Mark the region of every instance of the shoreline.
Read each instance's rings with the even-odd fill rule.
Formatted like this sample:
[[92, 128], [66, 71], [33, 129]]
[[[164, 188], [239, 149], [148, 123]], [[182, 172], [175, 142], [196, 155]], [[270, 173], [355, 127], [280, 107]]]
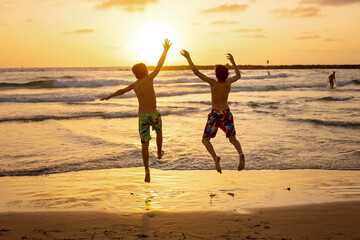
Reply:
[[360, 239], [360, 231], [357, 226], [360, 221], [360, 171], [318, 170], [255, 170], [247, 171], [225, 170], [220, 175], [214, 170], [167, 170], [151, 169], [152, 180], [150, 184], [144, 182], [144, 169], [139, 167], [126, 169], [110, 169], [72, 172], [41, 176], [0, 177], [0, 187], [2, 194], [0, 201], [0, 240], [61, 239], [85, 240], [116, 239], [263, 239]]
[[360, 221], [360, 171], [308, 170], [255, 170], [247, 171], [225, 170], [220, 175], [214, 170], [167, 170], [151, 169], [152, 180], [150, 184], [144, 182], [144, 168], [137, 168], [96, 170], [62, 173], [45, 176], [0, 177], [0, 187], [2, 194], [0, 201], [0, 240], [61, 239], [88, 240], [113, 239], [269, 239], [360, 239], [360, 231], [357, 226]]
[[[132, 169], [140, 169], [144, 167], [140, 166], [133, 166], [135, 167], [111, 168], [89, 169], [74, 170], [61, 172], [40, 173], [24, 174], [16, 174], [4, 175], [0, 175], [0, 180], [3, 178], [7, 178], [38, 177], [47, 177], [55, 175], [64, 174], [69, 174], [81, 172], [95, 171], [99, 171], [127, 169], [131, 170]], [[346, 169], [332, 169], [312, 168], [300, 169], [296, 168], [282, 169], [246, 169], [241, 171], [269, 171], [277, 172], [288, 171], [318, 171], [351, 172], [359, 172], [360, 177], [360, 169], [355, 169], [357, 168], [351, 169], [352, 168]], [[197, 171], [216, 171], [214, 167], [214, 169], [170, 169], [153, 167], [158, 163], [153, 162], [151, 166], [150, 164], [150, 169], [155, 169], [155, 171], [159, 170], [160, 171]], [[235, 169], [226, 169], [222, 168], [222, 171], [226, 171], [231, 172], [231, 171], [240, 172]], [[128, 117], [136, 119], [138, 117]]]
[[0, 188], [4, 194], [0, 200], [0, 213], [6, 211], [48, 211], [61, 209], [74, 210], [94, 209], [101, 210], [132, 212], [151, 210], [172, 211], [204, 211], [221, 210], [243, 212], [252, 208], [289, 206], [296, 205], [360, 200], [360, 172], [348, 170], [344, 171], [336, 170], [250, 170], [239, 171], [233, 170], [224, 170], [221, 175], [214, 170], [162, 170], [151, 167], [151, 184], [144, 182], [144, 167], [131, 168], [90, 170], [35, 176], [13, 176], [0, 178]]
[[87, 239], [91, 240], [100, 239], [206, 239], [288, 239], [360, 239], [360, 231], [357, 226], [360, 219], [360, 201], [302, 205], [288, 207], [266, 208], [251, 209], [248, 214], [228, 211], [186, 211], [182, 212], [152, 211], [125, 213], [120, 212], [112, 213], [101, 211], [68, 211], [26, 212], [10, 212], [0, 213], [0, 239]]

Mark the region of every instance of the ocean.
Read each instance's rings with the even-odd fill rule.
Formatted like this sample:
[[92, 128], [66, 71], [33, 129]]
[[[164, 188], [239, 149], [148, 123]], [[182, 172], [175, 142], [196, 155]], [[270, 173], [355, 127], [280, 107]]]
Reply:
[[[38, 69], [0, 69], [0, 176], [18, 176], [43, 175], [88, 170], [142, 167], [142, 160], [137, 116], [138, 102], [133, 91], [107, 101], [100, 101], [99, 99], [133, 82], [135, 78], [128, 68], [56, 68]], [[229, 105], [234, 117], [237, 135], [246, 156], [246, 169], [267, 170], [308, 169], [341, 170], [360, 170], [360, 71], [356, 69], [336, 69], [337, 88], [333, 89], [327, 88], [328, 77], [333, 71], [329, 69], [309, 69], [288, 70], [271, 70], [271, 76], [264, 70], [241, 70], [242, 78], [233, 84], [229, 98]], [[199, 79], [189, 70], [160, 71], [156, 78], [154, 86], [157, 97], [158, 110], [162, 114], [165, 156], [163, 164], [155, 161], [156, 151], [155, 138], [150, 143], [151, 167], [163, 170], [206, 170], [215, 168], [210, 156], [201, 142], [202, 135], [211, 105], [210, 87]], [[226, 170], [237, 169], [238, 156], [236, 151], [226, 138], [223, 132], [219, 130], [216, 138], [212, 140], [215, 149], [222, 160], [222, 168]], [[213, 70], [202, 70], [203, 73], [215, 78]]]

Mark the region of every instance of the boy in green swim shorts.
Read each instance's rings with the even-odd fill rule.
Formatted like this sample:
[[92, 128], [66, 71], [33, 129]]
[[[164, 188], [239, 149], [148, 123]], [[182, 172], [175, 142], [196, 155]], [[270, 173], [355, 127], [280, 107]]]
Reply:
[[236, 133], [234, 125], [233, 116], [228, 105], [228, 96], [231, 89], [231, 84], [241, 78], [240, 72], [231, 54], [227, 54], [227, 57], [232, 64], [236, 75], [232, 77], [228, 77], [228, 70], [225, 66], [217, 65], [215, 69], [217, 80], [207, 77], [199, 71], [192, 61], [190, 55], [186, 50], [183, 50], [179, 53], [186, 58], [194, 74], [202, 80], [210, 85], [211, 89], [212, 103], [212, 110], [208, 117], [208, 119], [204, 130], [202, 142], [214, 160], [216, 170], [220, 173], [222, 173], [220, 162], [220, 157], [216, 155], [216, 153], [210, 140], [215, 137], [218, 129], [219, 128], [224, 131], [231, 144], [233, 144], [239, 155], [239, 159], [238, 172], [245, 168], [245, 158], [240, 143], [236, 138]]
[[162, 122], [160, 113], [156, 110], [156, 98], [153, 83], [154, 78], [156, 77], [164, 63], [168, 51], [172, 43], [166, 38], [163, 44], [164, 50], [154, 71], [149, 74], [146, 65], [142, 63], [137, 64], [133, 66], [132, 70], [137, 79], [136, 81], [125, 88], [119, 90], [99, 100], [108, 100], [113, 97], [121, 95], [132, 90], [134, 90], [138, 99], [139, 105], [139, 132], [142, 144], [142, 154], [145, 171], [145, 182], [150, 182], [149, 155], [149, 141], [151, 140], [150, 131], [150, 125], [156, 132], [156, 139], [158, 160], [162, 158], [164, 154], [162, 150], [162, 144], [163, 140], [162, 133]]

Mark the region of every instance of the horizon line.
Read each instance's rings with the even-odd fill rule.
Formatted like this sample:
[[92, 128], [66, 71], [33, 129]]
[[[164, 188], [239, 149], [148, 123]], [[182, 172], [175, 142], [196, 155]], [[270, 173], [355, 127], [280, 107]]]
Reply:
[[[247, 64], [238, 64], [239, 69], [255, 70], [280, 69], [317, 69], [315, 68], [324, 69], [335, 68], [339, 69], [343, 68], [348, 69], [360, 69], [360, 64], [289, 64], [269, 65]], [[119, 70], [127, 70], [132, 68], [132, 66], [93, 66], [71, 67], [26, 67], [20, 66], [22, 67], [0, 67], [0, 70], [20, 70], [43, 69], [55, 69], [88, 68], [124, 68]], [[162, 66], [162, 70], [191, 70], [190, 65], [166, 65]], [[203, 70], [212, 69], [218, 64], [212, 65], [197, 65], [198, 68]], [[156, 66], [149, 65], [147, 66], [150, 70], [155, 68]], [[232, 68], [232, 66], [228, 64], [225, 64], [226, 67]]]

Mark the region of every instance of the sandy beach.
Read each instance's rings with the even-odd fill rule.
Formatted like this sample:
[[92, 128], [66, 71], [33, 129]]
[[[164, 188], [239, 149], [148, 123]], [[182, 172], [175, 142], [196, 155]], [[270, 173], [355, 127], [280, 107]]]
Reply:
[[0, 239], [140, 239], [144, 238], [149, 239], [283, 239], [360, 239], [358, 224], [360, 220], [360, 201], [355, 202], [346, 202], [308, 205], [292, 207], [272, 208], [252, 210], [250, 214], [242, 214], [231, 212], [214, 211], [188, 212], [171, 212], [153, 211], [141, 213], [130, 213], [126, 214], [99, 212], [88, 212], [84, 211], [62, 212], [2, 213], [0, 223]]
[[152, 183], [146, 185], [143, 181], [143, 168], [138, 168], [72, 172], [42, 176], [12, 177], [0, 177], [0, 187], [3, 193], [0, 202], [0, 239], [137, 239], [141, 238], [154, 239], [360, 239], [358, 224], [360, 220], [360, 179], [357, 171], [297, 170], [275, 171], [271, 170], [253, 171], [224, 171], [221, 175], [209, 170], [193, 171], [172, 171], [152, 170]]

